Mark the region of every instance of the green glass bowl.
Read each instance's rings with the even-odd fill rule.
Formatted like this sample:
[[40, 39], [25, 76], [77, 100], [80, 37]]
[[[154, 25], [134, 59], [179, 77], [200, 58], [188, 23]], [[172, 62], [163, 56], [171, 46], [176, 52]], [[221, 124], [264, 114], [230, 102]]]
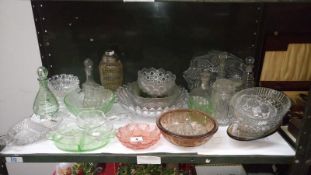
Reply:
[[110, 140], [113, 136], [113, 129], [107, 125], [101, 125], [103, 126], [99, 127], [93, 129], [87, 130], [71, 127], [60, 129], [56, 131], [52, 134], [50, 135], [50, 139], [54, 141], [55, 146], [59, 149], [66, 151], [75, 152], [79, 152], [90, 151], [98, 149], [103, 147], [108, 144]]
[[69, 93], [66, 97], [65, 95], [64, 101], [65, 105], [70, 112], [76, 116], [81, 112], [83, 111], [90, 110], [99, 110], [104, 112], [105, 113], [109, 112], [112, 107], [112, 106], [115, 101], [115, 97], [114, 93], [110, 90], [103, 88], [101, 88], [101, 90], [97, 92], [96, 97], [99, 101], [95, 103], [93, 103], [97, 105], [89, 106], [85, 106], [83, 102], [85, 94], [84, 93], [82, 90], [78, 91], [73, 91], [75, 92]]

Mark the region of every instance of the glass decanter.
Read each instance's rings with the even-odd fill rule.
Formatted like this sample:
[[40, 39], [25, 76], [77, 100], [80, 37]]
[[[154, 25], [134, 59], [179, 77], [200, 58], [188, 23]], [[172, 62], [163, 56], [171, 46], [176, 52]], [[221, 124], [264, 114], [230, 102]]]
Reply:
[[196, 109], [206, 113], [211, 114], [212, 111], [211, 110], [209, 84], [210, 78], [210, 74], [208, 70], [204, 70], [200, 75], [201, 82], [200, 86], [191, 90], [189, 100], [189, 107], [192, 109]]
[[117, 56], [113, 50], [108, 50], [110, 51], [106, 51], [99, 65], [100, 80], [102, 85], [106, 88], [111, 90], [114, 91], [119, 87], [122, 85], [123, 79], [123, 66], [121, 61], [117, 57]]
[[97, 106], [100, 101], [99, 97], [97, 92], [101, 89], [101, 86], [94, 81], [93, 72], [93, 61], [90, 59], [86, 59], [84, 62], [84, 68], [86, 76], [86, 80], [82, 85], [82, 91], [84, 92], [83, 105], [85, 107], [92, 107]]
[[252, 57], [246, 57], [245, 61], [246, 67], [246, 71], [243, 79], [244, 87], [245, 88], [250, 88], [255, 86], [254, 80], [253, 69], [255, 61], [256, 60]]
[[39, 84], [39, 90], [36, 96], [33, 106], [33, 112], [41, 118], [39, 119], [43, 119], [53, 117], [55, 113], [59, 110], [59, 105], [56, 98], [50, 90], [49, 91], [48, 84], [48, 80], [47, 75], [48, 77], [48, 72], [46, 68], [44, 67], [39, 67], [37, 71]]

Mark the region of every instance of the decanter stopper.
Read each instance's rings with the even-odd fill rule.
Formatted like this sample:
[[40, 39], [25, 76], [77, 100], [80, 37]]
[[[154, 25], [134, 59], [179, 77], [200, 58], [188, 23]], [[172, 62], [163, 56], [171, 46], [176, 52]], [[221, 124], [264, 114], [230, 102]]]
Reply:
[[47, 69], [46, 68], [41, 66], [37, 70], [39, 85], [39, 90], [36, 96], [33, 106], [33, 112], [41, 118], [39, 119], [45, 119], [45, 118], [49, 119], [54, 116], [54, 114], [58, 111], [59, 107], [59, 105], [56, 98], [53, 94], [49, 89], [47, 85], [48, 81], [47, 79], [48, 73]]

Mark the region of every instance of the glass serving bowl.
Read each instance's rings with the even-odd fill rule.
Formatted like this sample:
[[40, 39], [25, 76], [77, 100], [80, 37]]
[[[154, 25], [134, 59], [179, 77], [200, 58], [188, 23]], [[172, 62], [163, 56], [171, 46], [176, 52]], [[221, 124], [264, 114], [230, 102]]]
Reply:
[[137, 115], [147, 117], [156, 117], [160, 115], [162, 113], [169, 110], [181, 108], [185, 107], [187, 103], [188, 99], [188, 93], [186, 89], [176, 86], [176, 91], [173, 93], [177, 93], [175, 100], [173, 94], [163, 98], [145, 98], [137, 96], [130, 88], [128, 84], [124, 86], [119, 88], [116, 93], [118, 100], [119, 103], [125, 108], [133, 112]]
[[102, 125], [108, 121], [106, 121], [106, 117], [104, 113], [105, 112], [103, 112], [99, 110], [82, 110], [77, 116], [77, 124], [80, 128], [85, 129], [89, 129], [96, 128]]
[[140, 89], [147, 94], [153, 97], [159, 97], [167, 95], [168, 92], [175, 86], [175, 82], [176, 76], [169, 71], [165, 71], [164, 69], [160, 68], [161, 69], [149, 68], [142, 68], [144, 69], [138, 71], [138, 77], [137, 82]]
[[49, 139], [53, 141], [56, 147], [60, 149], [65, 151], [78, 152], [89, 151], [98, 149], [103, 147], [108, 144], [113, 135], [113, 129], [111, 125], [107, 124], [103, 124], [99, 127], [98, 127], [90, 129], [81, 129], [71, 125], [71, 126], [61, 128], [54, 132], [50, 134]]
[[155, 126], [157, 125], [152, 125], [144, 123], [130, 123], [118, 129], [116, 135], [120, 142], [125, 146], [132, 149], [144, 149], [149, 147], [157, 143], [160, 138], [160, 134], [161, 136], [160, 130]]
[[70, 112], [76, 116], [82, 111], [89, 110], [98, 110], [102, 111], [106, 113], [110, 110], [114, 102], [115, 98], [115, 96], [112, 91], [104, 88], [105, 87], [100, 87], [100, 88], [96, 93], [96, 98], [93, 98], [93, 99], [92, 103], [85, 104], [84, 101], [85, 93], [81, 90], [72, 92], [65, 96], [64, 101], [65, 105]]
[[230, 102], [231, 109], [233, 112], [234, 117], [233, 121], [229, 126], [227, 130], [228, 135], [235, 139], [240, 140], [253, 140], [265, 137], [275, 132], [281, 124], [283, 117], [288, 111], [291, 105], [290, 99], [283, 93], [272, 89], [260, 87], [253, 87], [255, 88], [250, 88], [240, 91], [233, 96]]
[[51, 91], [58, 97], [63, 97], [69, 93], [75, 90], [79, 89], [79, 80], [77, 76], [70, 74], [58, 74], [60, 75], [55, 75], [48, 79], [48, 86]]
[[162, 134], [167, 140], [176, 145], [188, 147], [192, 147], [201, 145], [208, 141], [214, 134], [218, 129], [218, 125], [216, 121], [211, 117], [205, 113], [199, 111], [187, 109], [177, 109], [179, 110], [174, 110], [164, 113], [158, 118], [157, 123], [158, 128], [160, 129]]

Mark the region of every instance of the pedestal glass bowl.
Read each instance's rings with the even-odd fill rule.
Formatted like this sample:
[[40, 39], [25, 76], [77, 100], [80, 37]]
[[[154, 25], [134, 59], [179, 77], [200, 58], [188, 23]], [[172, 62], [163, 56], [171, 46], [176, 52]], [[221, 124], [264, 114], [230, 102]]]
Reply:
[[199, 111], [186, 109], [177, 109], [179, 110], [174, 110], [164, 113], [158, 118], [157, 123], [158, 128], [160, 129], [162, 134], [167, 140], [176, 145], [188, 147], [192, 147], [201, 145], [208, 141], [214, 134], [218, 130], [218, 126], [216, 121], [205, 113]]
[[253, 140], [265, 137], [275, 132], [281, 124], [283, 117], [288, 111], [291, 105], [289, 98], [283, 93], [272, 89], [260, 87], [251, 88], [245, 89], [235, 94], [232, 98], [230, 102], [234, 117], [233, 121], [230, 125], [227, 130], [228, 135], [238, 140]]
[[60, 75], [55, 75], [48, 79], [48, 86], [53, 93], [58, 97], [63, 97], [69, 93], [77, 89], [79, 89], [79, 81], [78, 77], [71, 74], [58, 74]]
[[154, 125], [143, 123], [132, 123], [124, 126], [118, 129], [116, 135], [120, 142], [125, 146], [132, 149], [144, 149], [149, 147], [155, 144], [160, 138], [161, 133], [160, 132], [156, 125]]
[[139, 88], [144, 92], [149, 95], [153, 97], [160, 97], [165, 95], [175, 86], [175, 82], [176, 76], [169, 71], [165, 71], [164, 69], [147, 68], [141, 69], [143, 70], [138, 71], [138, 78], [137, 80]]
[[80, 128], [85, 129], [89, 129], [96, 128], [107, 122], [105, 116], [104, 112], [103, 112], [99, 110], [82, 110], [77, 116], [77, 123]]

